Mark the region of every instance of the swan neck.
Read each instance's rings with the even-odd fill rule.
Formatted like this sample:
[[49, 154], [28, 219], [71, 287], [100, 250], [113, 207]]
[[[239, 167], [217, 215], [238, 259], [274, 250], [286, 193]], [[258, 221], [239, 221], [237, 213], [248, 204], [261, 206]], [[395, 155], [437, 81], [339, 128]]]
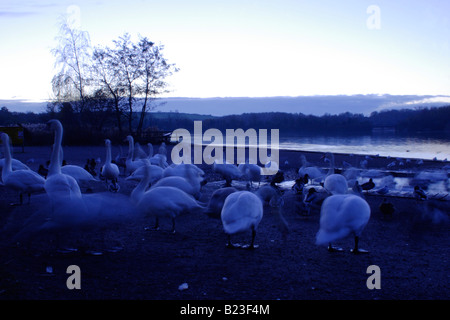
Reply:
[[134, 152], [134, 140], [131, 136], [129, 140], [129, 148], [128, 152], [127, 159], [129, 159], [133, 160]]
[[60, 174], [61, 172], [61, 163], [62, 159], [61, 154], [62, 133], [63, 131], [62, 126], [58, 125], [55, 131], [55, 135], [54, 142], [49, 169], [48, 176], [50, 176], [54, 174]]
[[150, 170], [149, 166], [145, 165], [144, 176], [132, 192], [131, 195], [132, 200], [137, 204], [141, 199], [146, 190], [146, 189], [150, 182]]
[[109, 164], [110, 164], [112, 159], [111, 158], [111, 146], [108, 142], [107, 146], [106, 159], [106, 161], [105, 162]]
[[329, 159], [330, 163], [329, 172], [328, 170], [328, 175], [334, 174], [335, 170], [335, 163], [333, 154], [328, 154], [327, 158]]
[[4, 151], [5, 155], [4, 154], [5, 159], [5, 163], [3, 168], [2, 171], [2, 177], [6, 177], [7, 174], [11, 172], [12, 172], [12, 160], [9, 143], [9, 135], [8, 137], [5, 133], [3, 136]]

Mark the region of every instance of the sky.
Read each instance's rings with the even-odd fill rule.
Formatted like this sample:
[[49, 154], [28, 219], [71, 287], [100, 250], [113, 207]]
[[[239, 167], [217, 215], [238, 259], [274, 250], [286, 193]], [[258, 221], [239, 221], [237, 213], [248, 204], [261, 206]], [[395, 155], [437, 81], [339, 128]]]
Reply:
[[168, 79], [171, 91], [168, 97], [256, 97], [330, 95], [418, 95], [443, 96], [450, 103], [450, 1], [424, 0], [344, 0], [340, 1], [322, 0], [288, 0], [266, 1], [227, 0], [165, 1], [143, 0], [111, 1], [1, 0], [0, 8], [0, 100], [22, 99], [29, 101], [41, 101], [51, 98], [51, 80], [56, 71], [54, 67], [55, 59], [50, 50], [55, 47], [58, 30], [58, 19], [63, 15], [70, 15], [80, 28], [89, 33], [92, 46], [112, 46], [112, 41], [127, 32], [137, 39], [138, 35], [145, 36], [156, 43], [164, 46], [164, 56], [181, 70]]

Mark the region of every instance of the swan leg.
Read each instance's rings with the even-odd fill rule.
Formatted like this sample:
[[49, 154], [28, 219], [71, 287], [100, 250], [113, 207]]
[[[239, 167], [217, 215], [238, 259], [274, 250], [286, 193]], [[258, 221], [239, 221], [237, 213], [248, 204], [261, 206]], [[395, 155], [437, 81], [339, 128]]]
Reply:
[[226, 247], [232, 249], [239, 248], [242, 247], [238, 244], [233, 244], [231, 240], [231, 235], [228, 235], [228, 244], [227, 242]]
[[339, 247], [336, 247], [332, 246], [331, 242], [330, 242], [328, 247], [328, 251], [331, 252], [339, 252], [343, 251], [343, 249]]
[[361, 250], [358, 246], [359, 241], [359, 237], [357, 236], [355, 236], [355, 245], [354, 249], [353, 249], [350, 251], [354, 254], [361, 254], [368, 253], [369, 251], [362, 249]]
[[252, 237], [250, 245], [246, 245], [241, 248], [247, 249], [251, 249], [250, 250], [258, 248], [259, 246], [254, 244], [254, 242], [256, 235], [256, 231], [253, 226], [252, 229]]
[[176, 233], [175, 226], [175, 218], [172, 218], [172, 233], [175, 234]]

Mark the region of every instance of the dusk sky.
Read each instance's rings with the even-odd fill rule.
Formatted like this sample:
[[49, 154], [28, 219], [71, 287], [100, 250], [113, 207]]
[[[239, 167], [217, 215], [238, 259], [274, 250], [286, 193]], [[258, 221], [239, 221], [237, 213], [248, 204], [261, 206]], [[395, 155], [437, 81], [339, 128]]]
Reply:
[[172, 97], [247, 97], [374, 94], [409, 95], [450, 95], [450, 1], [343, 0], [301, 1], [233, 1], [177, 1], [173, 0], [157, 1], [63, 1], [3, 0], [0, 4], [0, 99], [16, 99], [43, 100], [51, 98], [51, 79], [55, 73], [54, 58], [49, 51], [56, 45], [55, 38], [58, 32], [58, 17], [69, 13], [81, 29], [89, 33], [92, 46], [109, 45], [126, 31], [136, 38], [139, 34], [165, 46], [164, 53], [169, 62], [176, 64], [181, 70], [170, 78]]

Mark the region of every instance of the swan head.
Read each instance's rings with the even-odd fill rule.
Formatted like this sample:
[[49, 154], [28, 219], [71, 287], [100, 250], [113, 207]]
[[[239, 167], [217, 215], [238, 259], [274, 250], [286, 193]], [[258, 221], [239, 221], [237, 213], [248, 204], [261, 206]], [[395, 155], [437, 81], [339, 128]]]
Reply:
[[105, 146], [110, 146], [111, 145], [111, 141], [109, 139], [105, 139]]
[[55, 130], [59, 128], [62, 128], [62, 125], [60, 121], [56, 119], [52, 119], [47, 122], [47, 128], [49, 128], [51, 130]]

